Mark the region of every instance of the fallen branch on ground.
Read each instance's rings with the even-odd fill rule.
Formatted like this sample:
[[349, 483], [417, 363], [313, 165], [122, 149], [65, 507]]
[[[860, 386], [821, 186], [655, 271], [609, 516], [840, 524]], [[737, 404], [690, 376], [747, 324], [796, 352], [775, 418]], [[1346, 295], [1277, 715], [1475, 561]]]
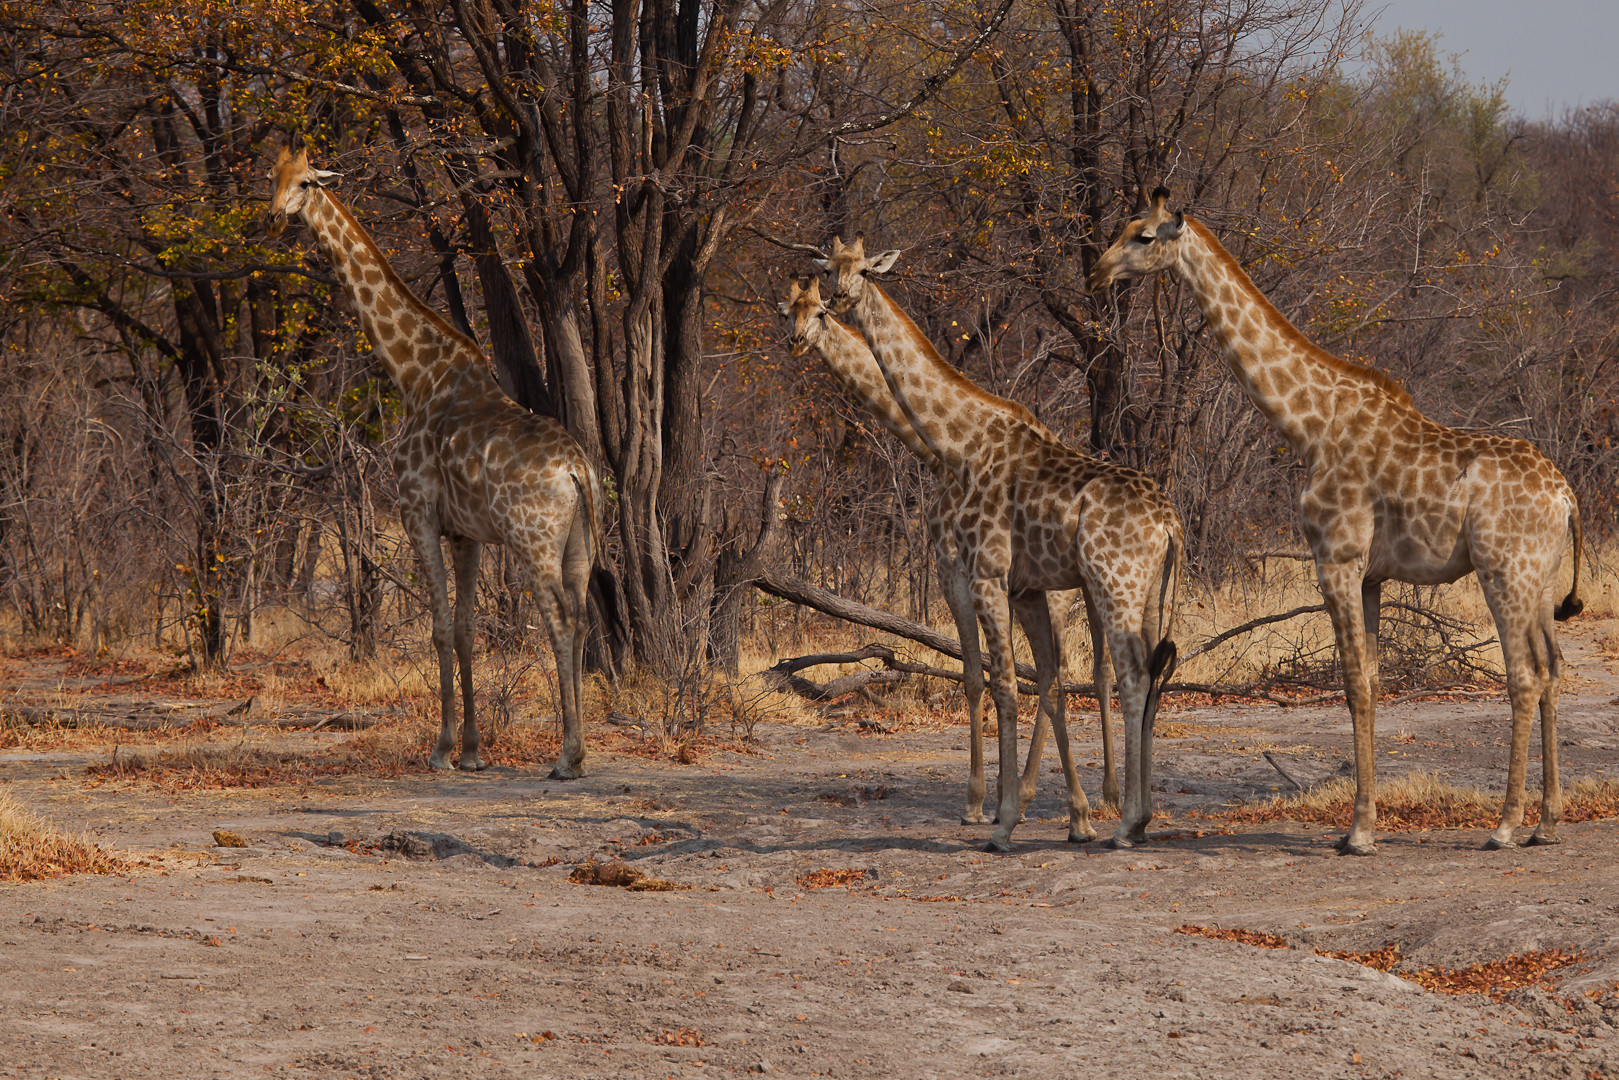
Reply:
[[348, 711], [339, 713], [285, 714], [272, 717], [255, 716], [245, 713], [235, 714], [218, 706], [183, 706], [156, 715], [127, 709], [38, 707], [13, 703], [0, 708], [0, 718], [14, 718], [30, 726], [74, 730], [110, 729], [143, 732], [179, 729], [204, 721], [224, 727], [262, 727], [289, 730], [364, 730], [382, 721], [378, 716]]
[[[888, 646], [869, 645], [852, 653], [821, 654], [783, 660], [766, 672], [778, 684], [814, 701], [825, 701], [875, 685], [897, 683], [894, 673], [916, 674], [963, 683], [962, 673], [898, 659]], [[821, 587], [768, 570], [752, 584], [762, 591], [842, 620], [899, 636], [961, 661], [961, 643], [930, 628], [839, 595]], [[1172, 682], [1163, 688], [1162, 695], [1199, 694], [1267, 701], [1285, 707], [1313, 706], [1344, 699], [1343, 689], [1333, 689], [1303, 697], [1289, 697], [1272, 691], [1264, 680], [1244, 685]], [[1307, 615], [1325, 613], [1325, 607], [1318, 603], [1252, 619], [1209, 638], [1179, 655], [1180, 666], [1242, 634], [1267, 626]], [[828, 663], [848, 664], [868, 659], [879, 659], [888, 670], [855, 673], [823, 686], [796, 674], [802, 669]], [[1452, 694], [1465, 697], [1488, 696], [1501, 692], [1495, 689], [1463, 689], [1453, 686], [1418, 690], [1381, 701], [1387, 706], [1437, 694]], [[1036, 672], [1030, 664], [1016, 663], [1017, 693], [1034, 696]], [[1062, 690], [1070, 695], [1095, 697], [1095, 683], [1062, 682]], [[1383, 605], [1396, 610], [1417, 610], [1398, 601]]]

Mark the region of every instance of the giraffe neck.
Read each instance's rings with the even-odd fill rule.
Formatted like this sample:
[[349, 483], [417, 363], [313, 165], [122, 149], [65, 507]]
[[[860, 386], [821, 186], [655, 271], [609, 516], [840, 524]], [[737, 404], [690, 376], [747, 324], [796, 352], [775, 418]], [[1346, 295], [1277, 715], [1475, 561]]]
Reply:
[[918, 437], [947, 470], [967, 484], [982, 466], [987, 450], [1004, 439], [1015, 428], [1024, 428], [1054, 439], [1043, 425], [1022, 406], [987, 393], [945, 361], [910, 318], [873, 282], [867, 279], [854, 312], [894, 400]]
[[1409, 406], [1410, 398], [1393, 380], [1371, 369], [1339, 359], [1312, 343], [1282, 315], [1200, 221], [1187, 217], [1175, 271], [1189, 285], [1239, 385], [1299, 458], [1307, 461], [1347, 411], [1382, 397]]
[[487, 380], [492, 388], [499, 389], [480, 350], [424, 303], [401, 280], [368, 232], [336, 197], [322, 188], [311, 188], [302, 214], [323, 253], [330, 261], [377, 355], [404, 397], [408, 411], [423, 410], [436, 389], [451, 375]]
[[941, 462], [912, 426], [887, 386], [880, 368], [863, 339], [836, 319], [827, 314], [822, 320], [824, 329], [815, 345], [823, 359], [849, 393], [891, 433], [895, 436], [936, 475], [940, 472]]

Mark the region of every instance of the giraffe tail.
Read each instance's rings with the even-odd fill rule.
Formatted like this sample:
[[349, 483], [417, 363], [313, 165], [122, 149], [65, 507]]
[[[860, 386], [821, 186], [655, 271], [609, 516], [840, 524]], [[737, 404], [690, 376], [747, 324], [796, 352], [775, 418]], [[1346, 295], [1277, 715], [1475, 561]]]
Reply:
[[1149, 685], [1144, 709], [1143, 730], [1152, 730], [1161, 694], [1175, 668], [1178, 650], [1169, 633], [1173, 620], [1182, 554], [1182, 543], [1178, 530], [1171, 530], [1161, 578], [1158, 623], [1161, 636], [1148, 663]]
[[587, 590], [588, 601], [594, 604], [602, 637], [600, 653], [597, 662], [616, 685], [618, 675], [618, 658], [626, 654], [629, 647], [629, 631], [620, 605], [617, 579], [607, 565], [600, 499], [601, 485], [595, 470], [587, 464], [583, 476], [576, 472], [572, 477], [577, 489], [581, 505], [588, 522], [590, 538], [590, 572]]
[[1577, 594], [1583, 543], [1583, 530], [1577, 502], [1570, 493], [1568, 525], [1572, 533], [1573, 577], [1570, 591], [1554, 612], [1555, 621], [1565, 621], [1583, 610], [1584, 604]]

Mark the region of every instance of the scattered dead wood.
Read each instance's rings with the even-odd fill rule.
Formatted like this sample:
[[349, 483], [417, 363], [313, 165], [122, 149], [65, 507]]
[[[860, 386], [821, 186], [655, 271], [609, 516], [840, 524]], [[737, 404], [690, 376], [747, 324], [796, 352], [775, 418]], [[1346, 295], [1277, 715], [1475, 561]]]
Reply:
[[[898, 658], [888, 646], [868, 645], [854, 652], [820, 654], [783, 660], [765, 673], [773, 684], [822, 703], [850, 693], [870, 692], [869, 687], [898, 683], [908, 673], [963, 683], [962, 673]], [[963, 657], [960, 642], [929, 628], [805, 582], [767, 569], [753, 584], [760, 590], [845, 621], [893, 634], [959, 660]], [[1285, 707], [1313, 706], [1343, 699], [1344, 690], [1324, 688], [1334, 679], [1309, 680], [1297, 685], [1322, 688], [1322, 692], [1297, 697], [1274, 692], [1275, 680], [1262, 679], [1246, 685], [1172, 682], [1162, 689], [1165, 695], [1203, 694], [1265, 701]], [[1462, 626], [1457, 622], [1404, 602], [1391, 599], [1382, 605], [1393, 621], [1403, 615], [1424, 618], [1438, 632], [1444, 653], [1426, 666], [1459, 664], [1480, 675], [1492, 675], [1469, 660], [1471, 655], [1494, 641], [1459, 645], [1454, 639]], [[1239, 636], [1267, 626], [1325, 612], [1325, 606], [1318, 603], [1252, 619], [1228, 629], [1180, 653], [1181, 665]], [[847, 664], [873, 659], [880, 661], [887, 670], [874, 669], [850, 674], [823, 685], [797, 674], [805, 668], [826, 664]], [[1382, 701], [1391, 705], [1438, 693], [1489, 697], [1500, 690], [1462, 689], [1459, 683], [1443, 687], [1419, 689]], [[1034, 695], [1036, 674], [1031, 665], [1017, 663], [1018, 694]], [[1063, 690], [1070, 695], [1095, 696], [1094, 684], [1063, 681]], [[1386, 652], [1398, 651], [1392, 639]]]

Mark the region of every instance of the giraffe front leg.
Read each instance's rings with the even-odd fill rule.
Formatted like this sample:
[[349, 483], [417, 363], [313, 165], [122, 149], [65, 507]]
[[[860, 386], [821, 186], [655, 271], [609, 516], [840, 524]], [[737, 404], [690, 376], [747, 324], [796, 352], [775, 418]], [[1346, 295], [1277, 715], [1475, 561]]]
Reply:
[[1356, 768], [1357, 791], [1351, 830], [1334, 845], [1343, 854], [1368, 856], [1376, 853], [1374, 833], [1376, 817], [1374, 737], [1375, 725], [1375, 670], [1368, 662], [1368, 635], [1376, 635], [1375, 621], [1368, 626], [1367, 609], [1375, 610], [1381, 594], [1378, 584], [1365, 584], [1358, 564], [1340, 563], [1317, 565], [1318, 578], [1334, 631], [1343, 669], [1347, 703], [1351, 712]]
[[982, 701], [984, 686], [984, 673], [977, 619], [973, 606], [971, 590], [954, 558], [941, 553], [937, 561], [941, 590], [956, 623], [963, 656], [963, 690], [967, 706], [969, 725], [970, 772], [965, 804], [960, 823], [966, 825], [985, 823], [984, 805], [986, 786], [984, 765], [982, 721]]
[[452, 768], [450, 756], [453, 751], [456, 717], [454, 659], [452, 648], [452, 627], [447, 578], [436, 522], [407, 506], [401, 506], [402, 522], [416, 552], [428, 593], [432, 619], [432, 637], [439, 664], [440, 681], [441, 731], [428, 761], [429, 767], [437, 771]]
[[480, 544], [462, 537], [451, 540], [451, 553], [455, 568], [456, 592], [454, 606], [454, 645], [459, 667], [462, 692], [462, 750], [458, 767], [465, 771], [480, 771], [487, 767], [480, 755], [481, 739], [476, 717], [472, 660], [474, 639], [473, 626], [480, 555]]
[[[1037, 716], [1020, 784], [1019, 799], [1019, 822], [1026, 820], [1025, 812], [1037, 792], [1038, 774], [1048, 727], [1052, 726], [1059, 707], [1056, 700], [1061, 696], [1062, 626], [1062, 614], [1045, 593], [1021, 594], [1012, 601], [1014, 612], [1031, 643], [1037, 674]], [[1037, 637], [1042, 639], [1041, 644], [1034, 644]]]
[[1017, 758], [1017, 709], [1015, 675], [1012, 660], [1011, 620], [1005, 578], [978, 578], [971, 583], [974, 607], [983, 630], [985, 647], [989, 660], [989, 689], [997, 710], [999, 758], [998, 803], [997, 825], [986, 850], [1001, 852], [1011, 852], [1011, 835], [1020, 815], [1020, 781]]

